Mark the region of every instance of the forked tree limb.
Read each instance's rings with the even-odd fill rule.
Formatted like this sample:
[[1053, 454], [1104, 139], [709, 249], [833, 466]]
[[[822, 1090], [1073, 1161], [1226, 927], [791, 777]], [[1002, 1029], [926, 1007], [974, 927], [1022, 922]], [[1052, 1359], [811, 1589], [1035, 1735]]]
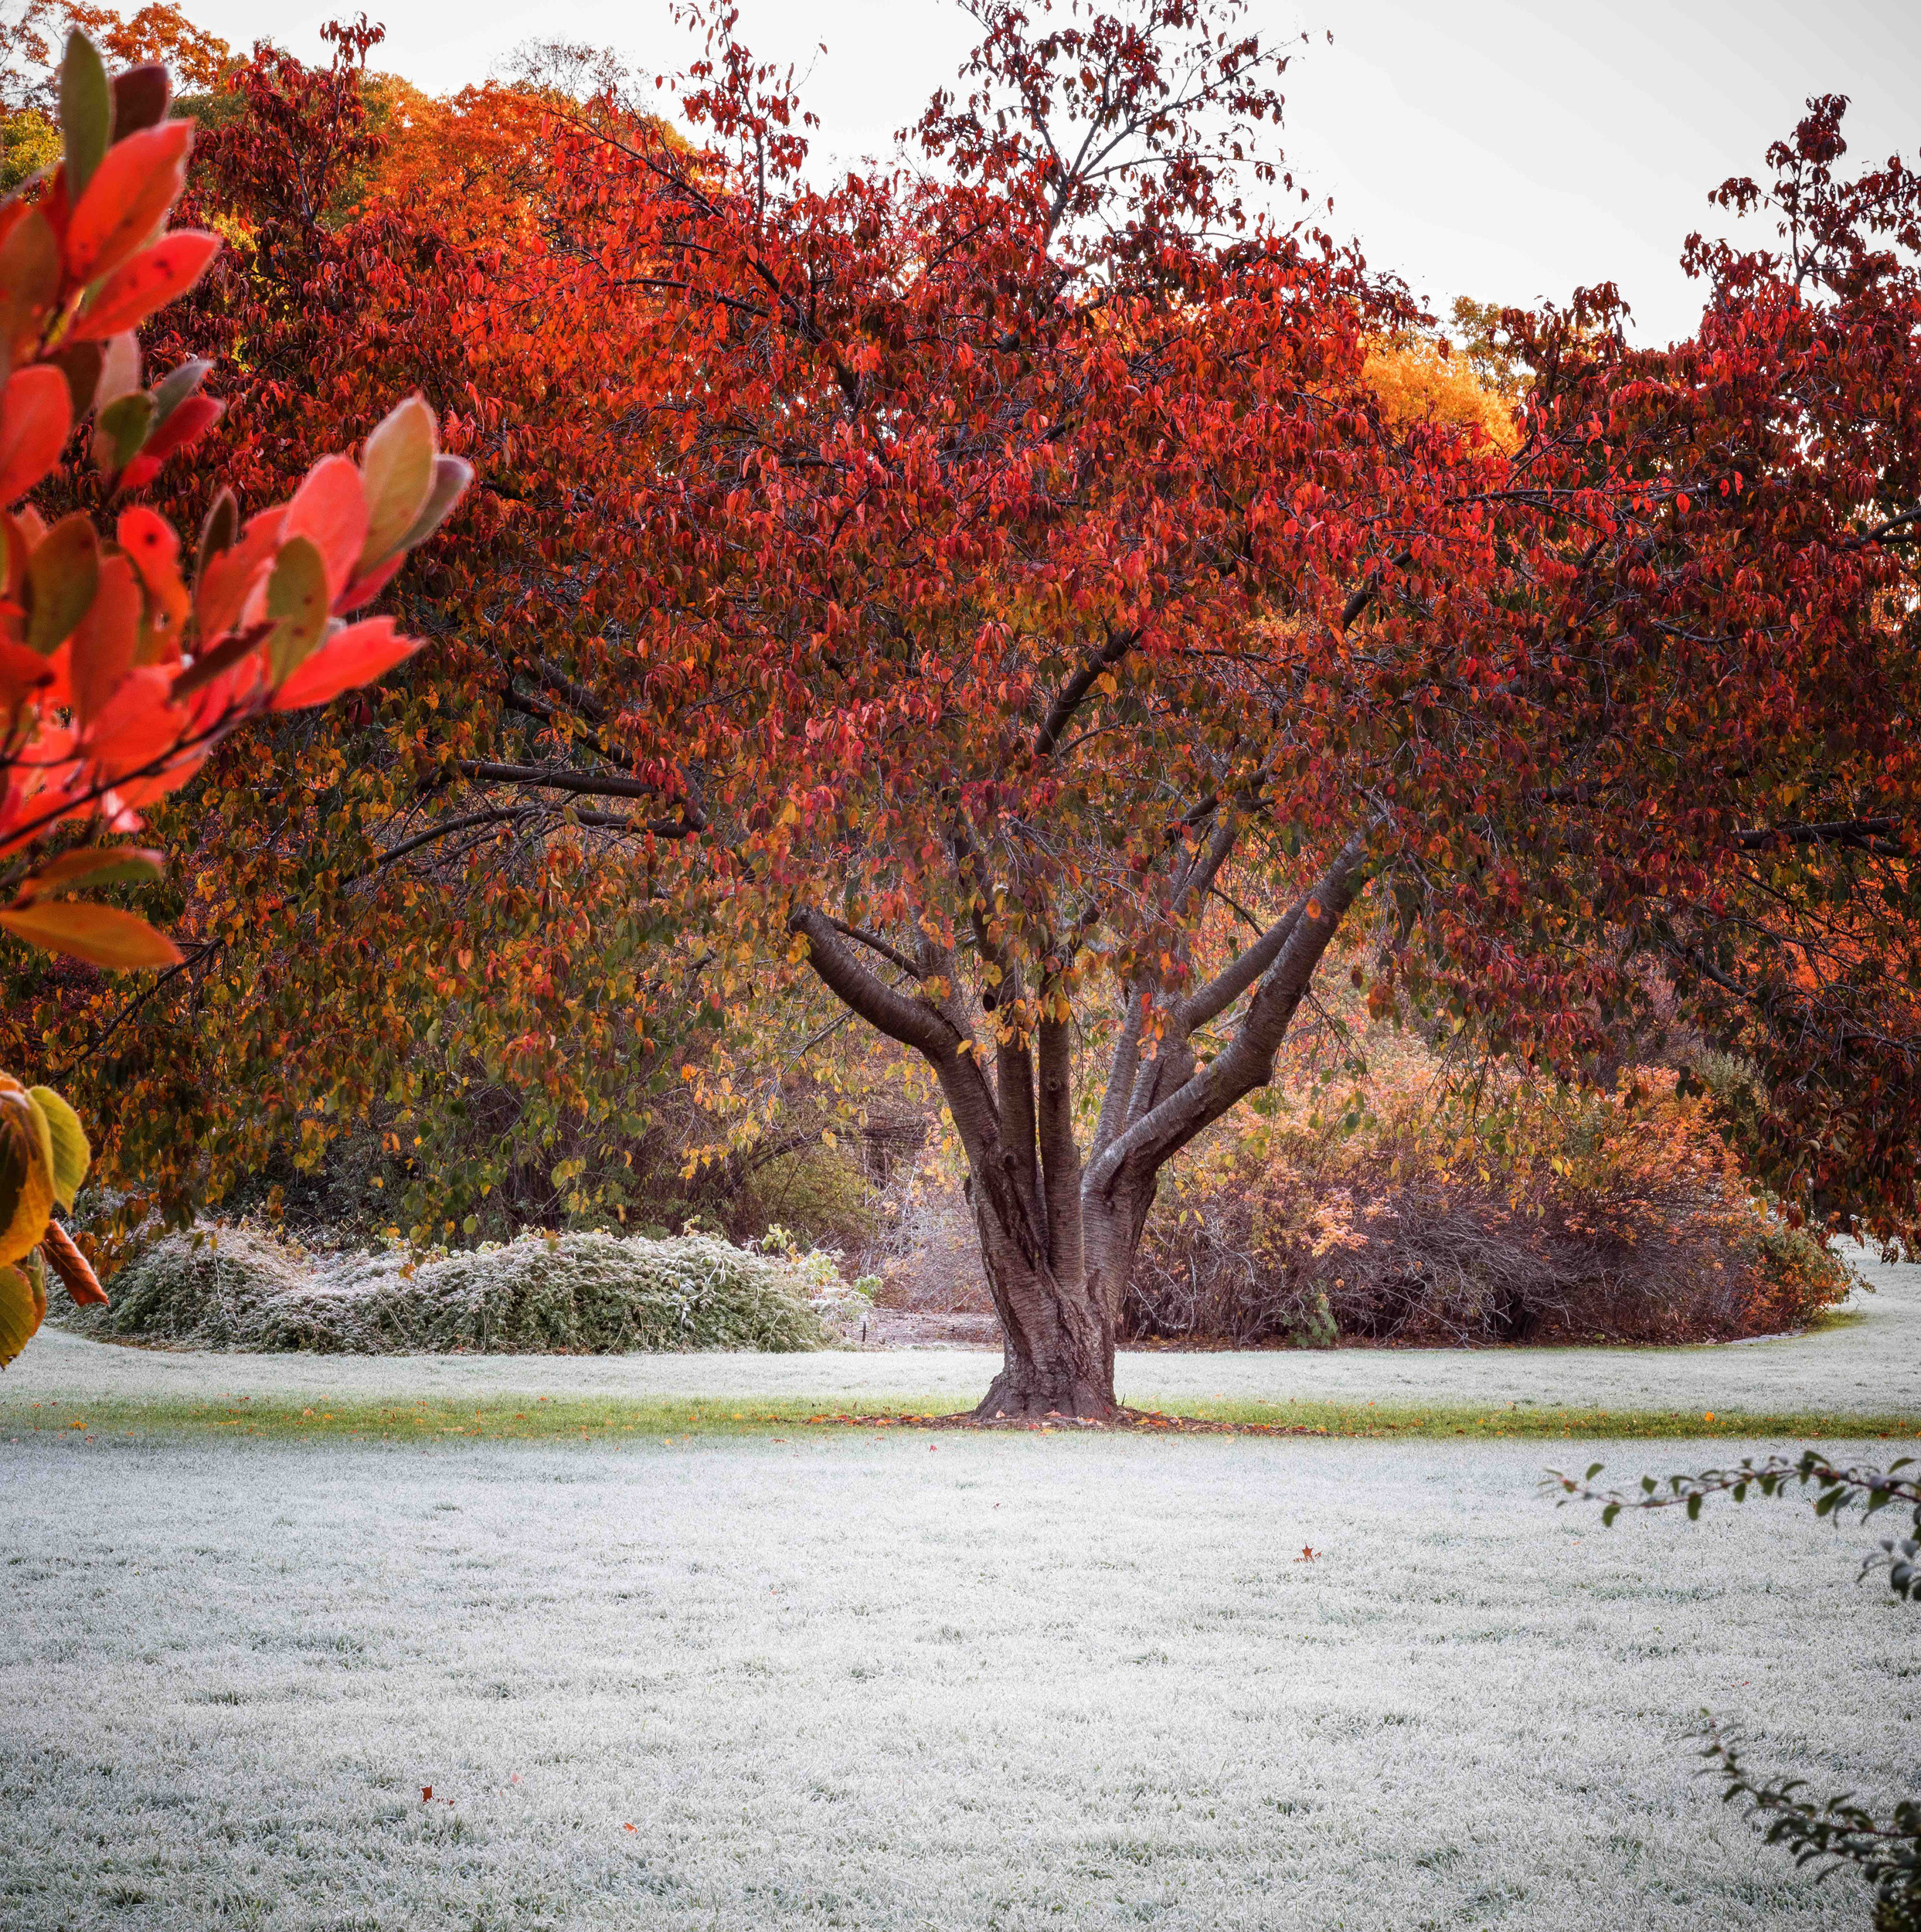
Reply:
[[1365, 882], [1365, 832], [1357, 830], [1295, 909], [1294, 922], [1280, 943], [1242, 1022], [1226, 1048], [1205, 1066], [1198, 1068], [1113, 1141], [1086, 1171], [1086, 1191], [1103, 1192], [1117, 1180], [1126, 1164], [1137, 1158], [1156, 1168], [1248, 1093], [1270, 1080], [1275, 1055], [1324, 952]]

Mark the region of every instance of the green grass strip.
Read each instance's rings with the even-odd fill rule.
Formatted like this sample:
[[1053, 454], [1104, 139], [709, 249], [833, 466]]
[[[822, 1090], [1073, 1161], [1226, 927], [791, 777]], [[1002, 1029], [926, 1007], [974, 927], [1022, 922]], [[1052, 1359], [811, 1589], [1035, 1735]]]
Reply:
[[[910, 1428], [960, 1412], [951, 1399], [873, 1403], [857, 1410], [834, 1410], [802, 1401], [558, 1398], [518, 1396], [454, 1401], [238, 1398], [222, 1401], [49, 1398], [35, 1402], [0, 1400], [0, 1442], [51, 1436], [207, 1438], [223, 1436], [294, 1440], [372, 1440], [427, 1444], [461, 1440], [678, 1443], [712, 1436], [814, 1437], [843, 1430]], [[1245, 1428], [1252, 1434], [1385, 1439], [1921, 1439], [1921, 1419], [1912, 1414], [1818, 1412], [1760, 1413], [1559, 1408], [1528, 1404], [1495, 1406], [1198, 1401], [1130, 1434], [1178, 1434], [1179, 1420]]]

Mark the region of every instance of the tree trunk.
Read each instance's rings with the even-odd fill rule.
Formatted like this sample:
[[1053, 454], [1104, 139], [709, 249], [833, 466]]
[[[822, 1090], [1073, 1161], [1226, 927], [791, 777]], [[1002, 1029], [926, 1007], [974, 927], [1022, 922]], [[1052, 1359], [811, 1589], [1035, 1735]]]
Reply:
[[[1272, 1075], [1276, 1052], [1326, 948], [1365, 881], [1365, 836], [1356, 831], [1314, 886], [1211, 981], [1168, 1005], [1152, 1031], [1158, 1049], [1143, 1060], [1150, 988], [1134, 988], [1110, 1067], [1090, 1162], [1084, 1168], [1073, 1121], [1072, 1037], [1066, 995], [1045, 983], [1033, 1010], [974, 898], [977, 944], [993, 976], [984, 1011], [1029, 1015], [996, 1032], [991, 1063], [974, 1035], [973, 1016], [954, 998], [954, 954], [923, 930], [912, 957], [886, 940], [801, 906], [790, 917], [817, 974], [848, 1005], [885, 1034], [921, 1053], [933, 1069], [969, 1163], [968, 1190], [984, 1267], [1005, 1335], [1005, 1365], [974, 1415], [979, 1421], [1115, 1419], [1114, 1338], [1130, 1271], [1163, 1165], [1200, 1132]], [[1205, 889], [1233, 845], [1231, 821], [1193, 858], [1175, 904]], [[1188, 1043], [1245, 995], [1249, 1007], [1226, 1048], [1200, 1066]], [[913, 995], [885, 983], [854, 954], [850, 940], [920, 986]], [[1046, 973], [1061, 971], [1058, 943], [1042, 956]]]
[[1151, 1175], [1107, 1200], [1076, 1200], [1066, 1209], [1081, 1222], [1081, 1239], [1059, 1244], [1086, 1256], [1080, 1280], [1064, 1279], [1047, 1264], [1031, 1260], [984, 1204], [984, 1191], [968, 1182], [968, 1198], [974, 1209], [981, 1259], [1004, 1333], [1005, 1366], [974, 1413], [977, 1420], [1033, 1420], [1049, 1416], [1109, 1420], [1122, 1413], [1115, 1393], [1115, 1338], [1129, 1274], [1156, 1189]]
[[1001, 1225], [980, 1190], [970, 1182], [967, 1192], [975, 1213], [981, 1257], [1004, 1335], [1004, 1366], [974, 1414], [976, 1420], [1039, 1420], [1051, 1417], [1096, 1421], [1110, 1420], [1119, 1413], [1114, 1392], [1114, 1322], [1105, 1298], [1085, 1277], [1079, 1281], [1062, 1281], [1045, 1260], [1032, 1259]]

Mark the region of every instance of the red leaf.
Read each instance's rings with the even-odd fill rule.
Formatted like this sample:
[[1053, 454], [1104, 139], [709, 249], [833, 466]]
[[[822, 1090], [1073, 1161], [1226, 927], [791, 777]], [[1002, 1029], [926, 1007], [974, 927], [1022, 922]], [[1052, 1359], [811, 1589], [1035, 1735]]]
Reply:
[[359, 470], [349, 458], [336, 454], [323, 457], [310, 471], [287, 507], [281, 542], [304, 536], [315, 546], [325, 566], [330, 600], [345, 587], [367, 536], [368, 512]]
[[397, 552], [364, 576], [354, 578], [336, 597], [332, 607], [335, 614], [342, 615], [371, 600], [390, 581], [406, 560], [406, 551]]
[[189, 289], [204, 271], [220, 246], [218, 236], [197, 230], [175, 230], [116, 270], [76, 322], [71, 334], [77, 339], [102, 339], [138, 325], [153, 311]]
[[[83, 734], [81, 750], [110, 782], [145, 770], [163, 759], [184, 735], [190, 716], [185, 709], [167, 701], [172, 679], [167, 672], [156, 667], [139, 667], [128, 672], [89, 730]], [[170, 777], [166, 789], [180, 781]]]
[[202, 435], [224, 413], [224, 403], [204, 396], [194, 396], [179, 403], [166, 417], [137, 457], [126, 466], [118, 487], [122, 492], [142, 487], [157, 473], [163, 462]]
[[96, 595], [71, 638], [68, 674], [77, 719], [83, 733], [104, 712], [134, 663], [142, 604], [137, 576], [128, 558], [115, 553], [102, 560]]
[[275, 693], [270, 709], [277, 712], [323, 704], [348, 689], [372, 682], [420, 648], [422, 641], [396, 634], [393, 619], [382, 616], [346, 627], [300, 665]]
[[150, 637], [142, 651], [144, 662], [178, 658], [179, 639], [191, 607], [178, 567], [179, 539], [173, 527], [150, 508], [135, 505], [121, 513], [116, 528], [116, 541], [138, 574], [150, 602], [148, 617]]
[[201, 648], [203, 654], [220, 635], [240, 621], [249, 597], [277, 549], [284, 512], [274, 509], [250, 519], [238, 543], [209, 560], [194, 592]]
[[23, 646], [0, 641], [0, 721], [10, 718], [26, 696], [50, 682], [54, 674], [49, 660]]
[[87, 185], [66, 227], [64, 254], [68, 275], [74, 284], [87, 284], [110, 273], [148, 241], [166, 216], [184, 185], [185, 158], [194, 134], [192, 123], [176, 119], [130, 135], [111, 146]]
[[57, 460], [72, 424], [66, 383], [59, 369], [43, 365], [22, 369], [10, 379], [0, 404], [0, 504], [10, 504], [42, 480]]

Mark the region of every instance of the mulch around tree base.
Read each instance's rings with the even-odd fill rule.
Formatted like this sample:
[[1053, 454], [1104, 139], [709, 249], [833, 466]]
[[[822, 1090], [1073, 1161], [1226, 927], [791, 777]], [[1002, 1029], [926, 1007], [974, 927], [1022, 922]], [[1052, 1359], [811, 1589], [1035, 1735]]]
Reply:
[[1052, 1413], [1040, 1418], [999, 1417], [978, 1420], [971, 1413], [874, 1414], [845, 1412], [821, 1413], [805, 1418], [809, 1425], [913, 1428], [927, 1430], [985, 1431], [1046, 1431], [1056, 1430], [1130, 1433], [1182, 1433], [1214, 1435], [1327, 1436], [1326, 1427], [1300, 1423], [1230, 1422], [1124, 1408], [1112, 1420], [1101, 1420]]

